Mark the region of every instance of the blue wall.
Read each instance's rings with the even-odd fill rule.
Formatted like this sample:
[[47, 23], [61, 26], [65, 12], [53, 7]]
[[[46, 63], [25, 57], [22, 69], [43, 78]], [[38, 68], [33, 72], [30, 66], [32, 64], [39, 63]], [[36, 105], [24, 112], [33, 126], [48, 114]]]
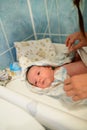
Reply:
[[[73, 4], [72, 1], [74, 0], [0, 0], [0, 69], [2, 69], [9, 66], [10, 63], [16, 60], [16, 56], [14, 47], [14, 43], [15, 41], [19, 41], [33, 39], [39, 39], [47, 37], [50, 37], [53, 42], [65, 43], [64, 42], [65, 40], [67, 35], [69, 35], [69, 34], [79, 30], [78, 25], [77, 9], [76, 8]], [[85, 25], [86, 32], [87, 30], [87, 0], [83, 0], [82, 4], [81, 2], [81, 8], [83, 13]]]

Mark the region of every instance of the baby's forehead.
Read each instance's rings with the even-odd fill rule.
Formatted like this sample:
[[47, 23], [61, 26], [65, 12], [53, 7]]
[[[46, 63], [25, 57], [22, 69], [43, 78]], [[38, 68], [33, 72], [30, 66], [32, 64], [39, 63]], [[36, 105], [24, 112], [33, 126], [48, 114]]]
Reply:
[[32, 70], [35, 69], [39, 69], [41, 67], [39, 66], [32, 66], [31, 70], [32, 68]]
[[29, 79], [30, 79], [30, 78], [35, 76], [38, 70], [38, 67], [36, 66], [32, 66], [29, 70], [27, 75]]
[[34, 73], [38, 71], [42, 70], [48, 66], [38, 66], [34, 65], [36, 66], [32, 66], [29, 71], [30, 72], [34, 72]]
[[40, 69], [40, 66], [32, 66], [29, 72], [35, 72]]

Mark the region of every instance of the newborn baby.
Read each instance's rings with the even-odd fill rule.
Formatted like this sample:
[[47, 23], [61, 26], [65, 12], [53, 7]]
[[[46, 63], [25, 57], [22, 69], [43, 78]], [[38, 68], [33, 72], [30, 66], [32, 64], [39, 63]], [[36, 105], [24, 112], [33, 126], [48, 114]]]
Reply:
[[87, 72], [87, 66], [86, 68], [82, 61], [78, 61], [76, 62], [75, 62], [63, 65], [60, 67], [45, 66], [38, 66], [34, 65], [28, 68], [26, 73], [26, 77], [29, 82], [30, 83], [35, 86], [36, 86], [40, 88], [45, 88], [49, 87], [54, 80], [54, 78], [55, 72], [61, 69], [62, 66], [63, 70], [65, 69], [67, 74], [70, 76], [72, 76], [78, 74], [79, 74]]
[[[67, 97], [67, 96], [64, 90], [63, 91], [64, 84], [64, 80], [68, 78], [70, 76], [72, 76], [78, 74], [87, 72], [87, 66], [86, 68], [82, 61], [76, 61], [78, 62], [74, 62], [60, 66], [60, 67], [44, 66], [40, 66], [34, 65], [29, 67], [26, 72], [26, 78], [28, 82], [28, 83], [32, 84], [28, 86], [32, 89], [32, 91], [37, 93], [42, 94], [48, 95], [57, 99], [61, 99], [63, 102], [70, 103], [76, 103], [69, 97]], [[81, 103], [84, 102], [83, 100]]]

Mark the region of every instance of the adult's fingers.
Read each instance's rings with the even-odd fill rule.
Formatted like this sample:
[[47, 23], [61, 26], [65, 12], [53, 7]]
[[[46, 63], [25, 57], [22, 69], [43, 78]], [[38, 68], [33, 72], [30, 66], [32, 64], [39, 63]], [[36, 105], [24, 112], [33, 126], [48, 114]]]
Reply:
[[72, 99], [73, 101], [77, 101], [80, 100], [80, 97], [77, 95], [73, 96]]
[[69, 91], [73, 89], [72, 85], [70, 84], [66, 84], [68, 85], [64, 85], [64, 91]]
[[64, 82], [64, 90], [67, 91], [71, 90], [73, 88], [71, 84], [71, 78], [67, 78]]
[[74, 95], [74, 91], [72, 90], [68, 90], [70, 91], [66, 91], [66, 95], [69, 96], [73, 96]]
[[77, 93], [71, 98], [75, 101], [82, 100], [83, 99], [87, 99], [87, 94], [85, 93], [79, 93], [81, 94]]
[[75, 40], [76, 39], [72, 38], [68, 37], [65, 42], [65, 43], [68, 48], [69, 50], [70, 48], [73, 44], [74, 44]]
[[69, 78], [71, 77], [67, 78], [64, 82], [65, 85], [67, 85], [71, 83], [71, 78]]
[[70, 38], [68, 36], [65, 41], [66, 46], [68, 46], [68, 45]]
[[82, 42], [77, 43], [79, 44], [73, 44], [73, 46], [69, 47], [69, 51], [74, 51], [82, 47], [83, 46]]

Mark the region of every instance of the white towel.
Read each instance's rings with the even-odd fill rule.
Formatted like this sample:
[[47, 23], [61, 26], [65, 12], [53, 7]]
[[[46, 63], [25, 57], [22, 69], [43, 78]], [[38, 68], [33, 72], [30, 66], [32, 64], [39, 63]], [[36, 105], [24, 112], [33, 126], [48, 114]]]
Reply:
[[83, 47], [83, 48], [77, 50], [78, 54], [80, 55], [81, 59], [86, 66], [87, 66], [87, 47]]

